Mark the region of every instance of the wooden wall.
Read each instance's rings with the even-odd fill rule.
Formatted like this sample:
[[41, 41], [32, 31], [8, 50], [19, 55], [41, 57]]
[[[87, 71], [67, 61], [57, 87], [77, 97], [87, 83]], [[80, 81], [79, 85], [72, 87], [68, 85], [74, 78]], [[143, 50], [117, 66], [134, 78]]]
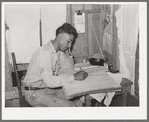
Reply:
[[[89, 57], [95, 53], [99, 53], [100, 52], [98, 44], [100, 44], [100, 45], [102, 49], [102, 43], [103, 35], [101, 29], [102, 28], [103, 14], [101, 11], [102, 8], [109, 12], [110, 10], [109, 6], [107, 5], [93, 4], [70, 4], [72, 5], [67, 5], [67, 22], [72, 23], [70, 24], [74, 25], [74, 13], [80, 10], [81, 12], [85, 12], [85, 33], [79, 33], [78, 37], [75, 42], [72, 48], [72, 51], [75, 58], [75, 63], [82, 62], [82, 61], [85, 57]], [[94, 31], [95, 29], [95, 33]]]

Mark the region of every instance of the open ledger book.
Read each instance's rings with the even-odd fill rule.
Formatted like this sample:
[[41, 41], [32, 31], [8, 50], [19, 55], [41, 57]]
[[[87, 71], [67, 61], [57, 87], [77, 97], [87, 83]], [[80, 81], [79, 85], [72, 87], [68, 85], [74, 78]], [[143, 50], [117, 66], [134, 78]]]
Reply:
[[64, 85], [63, 88], [64, 92], [68, 99], [70, 99], [74, 97], [90, 94], [94, 94], [102, 92], [106, 91], [105, 92], [109, 91], [109, 92], [114, 90], [115, 91], [120, 89], [120, 84], [113, 80], [113, 79], [105, 72], [109, 70], [103, 66], [92, 66], [88, 64], [87, 65], [79, 64], [81, 65], [76, 65], [75, 68], [77, 72], [81, 67], [84, 71], [88, 72], [89, 75], [88, 76], [85, 80], [81, 81], [75, 81], [72, 83]]

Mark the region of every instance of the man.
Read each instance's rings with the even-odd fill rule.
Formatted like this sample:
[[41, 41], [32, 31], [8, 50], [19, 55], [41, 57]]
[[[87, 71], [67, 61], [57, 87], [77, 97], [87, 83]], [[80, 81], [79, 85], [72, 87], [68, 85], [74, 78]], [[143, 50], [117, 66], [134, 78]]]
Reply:
[[31, 59], [30, 62], [27, 73], [24, 80], [23, 79], [23, 84], [25, 88], [25, 97], [28, 102], [31, 106], [40, 107], [44, 106], [44, 107], [48, 106], [49, 107], [70, 107], [79, 106], [77, 102], [75, 100], [74, 102], [67, 99], [62, 89], [62, 85], [74, 82], [74, 80], [78, 80], [80, 81], [85, 79], [88, 75], [85, 71], [80, 71], [74, 74], [58, 74], [58, 70], [61, 68], [60, 65], [60, 51], [65, 52], [71, 48], [71, 43], [75, 40], [77, 36], [77, 32], [75, 28], [71, 25], [67, 23], [64, 23], [63, 25], [56, 30], [56, 35], [55, 39], [48, 42], [48, 43], [36, 50]]

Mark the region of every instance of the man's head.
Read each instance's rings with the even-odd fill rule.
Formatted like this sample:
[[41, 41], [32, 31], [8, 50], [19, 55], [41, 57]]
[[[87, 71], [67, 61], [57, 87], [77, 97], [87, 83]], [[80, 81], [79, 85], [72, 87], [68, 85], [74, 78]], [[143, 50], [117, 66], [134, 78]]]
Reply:
[[64, 51], [70, 48], [71, 47], [71, 43], [76, 39], [78, 35], [76, 30], [73, 26], [68, 23], [64, 23], [63, 25], [59, 27], [56, 31], [56, 36], [58, 39], [58, 46], [59, 50]]

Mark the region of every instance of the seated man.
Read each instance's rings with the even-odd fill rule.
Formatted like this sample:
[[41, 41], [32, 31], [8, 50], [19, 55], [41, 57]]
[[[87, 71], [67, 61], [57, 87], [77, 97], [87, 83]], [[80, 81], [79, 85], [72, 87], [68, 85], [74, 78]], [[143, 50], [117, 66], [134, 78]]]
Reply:
[[88, 75], [86, 72], [82, 71], [73, 74], [69, 73], [64, 73], [58, 74], [59, 68], [60, 70], [62, 63], [60, 66], [60, 59], [61, 51], [64, 52], [72, 47], [71, 46], [72, 42], [76, 39], [77, 35], [77, 32], [75, 28], [71, 25], [67, 23], [64, 23], [63, 25], [56, 30], [56, 36], [54, 40], [50, 40], [49, 42], [38, 49], [35, 52], [32, 56], [32, 57], [30, 61], [27, 73], [23, 81], [23, 83], [25, 90], [25, 97], [28, 102], [31, 106], [38, 107], [44, 106], [47, 107], [71, 107], [80, 106], [81, 102], [78, 100], [71, 101], [67, 99], [63, 91], [62, 87], [65, 83], [66, 84], [74, 82], [74, 80], [78, 80], [81, 81], [85, 79]]

